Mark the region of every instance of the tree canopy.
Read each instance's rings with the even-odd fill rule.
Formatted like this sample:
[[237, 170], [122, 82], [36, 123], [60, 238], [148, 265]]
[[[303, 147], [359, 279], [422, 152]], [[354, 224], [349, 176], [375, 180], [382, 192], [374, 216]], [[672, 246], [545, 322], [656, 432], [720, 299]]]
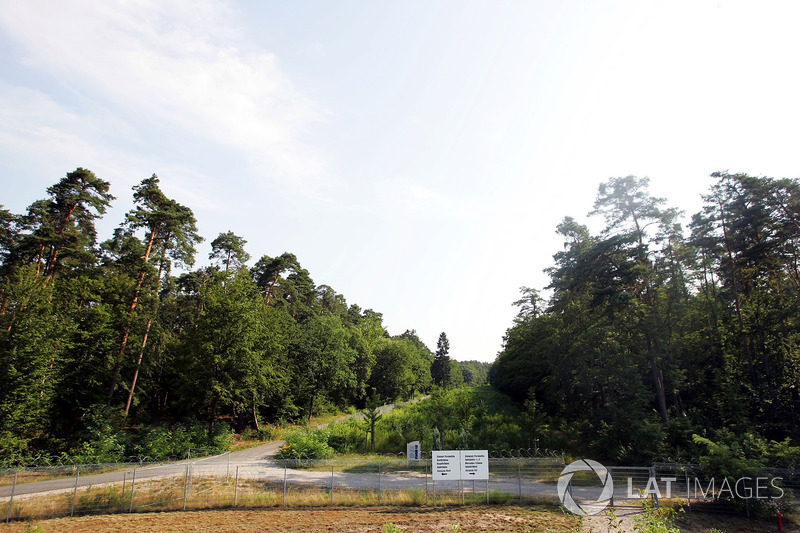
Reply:
[[[384, 327], [382, 313], [349, 302], [330, 285], [317, 285], [294, 254], [263, 255], [250, 267], [246, 239], [230, 231], [221, 232], [211, 243], [210, 264], [194, 269], [196, 246], [201, 240], [193, 211], [165, 194], [155, 173], [133, 187], [133, 206], [112, 234], [98, 244], [94, 225], [113, 201], [109, 183], [80, 167], [47, 189], [47, 198], [33, 202], [25, 214], [14, 214], [0, 206], [0, 382], [0, 458], [39, 453], [96, 453], [110, 460], [127, 451], [152, 450], [147, 440], [160, 438], [151, 420], [204, 425], [208, 443], [216, 442], [221, 426], [240, 430], [283, 421], [298, 421], [323, 411], [365, 406], [369, 398], [408, 399], [431, 388], [431, 352], [412, 331], [392, 338]], [[142, 427], [136, 444], [123, 428]]]
[[496, 387], [520, 401], [532, 401], [548, 430], [546, 445], [609, 460], [629, 461], [668, 457], [698, 458], [702, 450], [692, 435], [707, 435], [729, 440], [751, 435], [764, 440], [800, 439], [797, 420], [800, 413], [800, 358], [798, 354], [800, 303], [797, 245], [800, 237], [800, 185], [797, 180], [765, 178], [719, 172], [700, 212], [692, 216], [688, 236], [678, 222], [680, 212], [648, 192], [648, 179], [635, 177], [613, 178], [600, 185], [592, 214], [602, 216], [606, 226], [597, 236], [569, 216], [556, 229], [565, 240], [550, 269], [549, 301], [543, 301], [535, 290], [523, 287], [517, 318], [505, 334], [504, 347], [491, 368], [490, 378]]

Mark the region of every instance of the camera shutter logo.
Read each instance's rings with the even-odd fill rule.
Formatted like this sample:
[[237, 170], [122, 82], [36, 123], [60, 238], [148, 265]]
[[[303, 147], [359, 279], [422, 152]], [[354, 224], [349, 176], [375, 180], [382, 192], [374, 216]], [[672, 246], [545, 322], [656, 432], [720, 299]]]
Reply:
[[[581, 516], [588, 516], [600, 513], [607, 507], [613, 495], [613, 480], [608, 469], [598, 462], [584, 458], [567, 465], [560, 475], [557, 485], [558, 496], [563, 506], [572, 513]], [[579, 504], [573, 499], [571, 482], [574, 472], [593, 471], [603, 484], [603, 489], [597, 501]]]

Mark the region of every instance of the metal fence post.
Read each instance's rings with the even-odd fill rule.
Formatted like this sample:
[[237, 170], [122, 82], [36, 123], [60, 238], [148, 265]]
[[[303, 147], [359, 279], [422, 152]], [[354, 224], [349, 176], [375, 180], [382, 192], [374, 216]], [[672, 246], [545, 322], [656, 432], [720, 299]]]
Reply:
[[184, 489], [183, 506], [183, 510], [186, 510], [187, 493], [188, 487], [189, 467], [189, 463], [186, 463], [185, 472]]
[[191, 462], [189, 466], [188, 488], [188, 494], [190, 497], [192, 488], [193, 482], [193, 474], [194, 462]]
[[283, 490], [283, 502], [282, 504], [285, 508], [286, 504], [287, 482], [287, 464], [285, 460], [284, 461], [284, 469]]
[[[657, 510], [660, 506], [660, 505], [658, 497], [658, 490], [657, 481], [656, 484], [656, 488], [657, 490], [652, 493], [652, 499], [654, 499], [656, 504], [656, 506]], [[654, 482], [656, 478], [655, 475], [655, 467], [651, 466], [649, 469], [649, 475], [650, 479], [647, 481], [649, 482], [651, 478]]]
[[230, 477], [230, 453], [232, 452], [227, 452], [227, 464], [226, 479], [226, 483], [229, 483]]
[[428, 466], [426, 461], [425, 466], [425, 504], [427, 507], [428, 503]]
[[522, 488], [521, 467], [521, 463], [518, 463], [518, 485], [519, 497], [519, 501], [522, 502]]
[[70, 516], [72, 517], [74, 516], [74, 512], [77, 494], [78, 483], [79, 479], [79, 468], [81, 467], [77, 467], [76, 472], [76, 476], [74, 489], [72, 503]]
[[380, 505], [381, 501], [381, 496], [382, 492], [381, 487], [381, 464], [379, 461], [378, 466], [378, 502]]
[[126, 480], [127, 472], [123, 472], [123, 480], [122, 491], [120, 499], [121, 503], [121, 507], [120, 511], [123, 512], [124, 510], [125, 492]]
[[132, 512], [135, 491], [135, 487], [136, 469], [134, 468], [132, 475], [131, 497], [130, 498], [129, 513]]
[[18, 472], [15, 472], [14, 480], [12, 486], [9, 502], [8, 510], [7, 512], [6, 522], [7, 524], [10, 520], [11, 512], [13, 503], [13, 499], [16, 485], [17, 484], [17, 480]]
[[239, 471], [239, 467], [237, 464], [236, 469], [235, 479], [234, 498], [234, 507], [236, 507], [238, 502], [238, 489]]
[[333, 505], [334, 484], [334, 466], [332, 463], [331, 468], [331, 483], [330, 488], [331, 498], [331, 505]]
[[[614, 497], [614, 493], [613, 488], [612, 488], [610, 502], [611, 509], [615, 507]], [[611, 471], [611, 467], [607, 468], [606, 467], [607, 475], [612, 478], [611, 479], [612, 483], [612, 487], [613, 487], [613, 478]]]
[[686, 486], [687, 496], [687, 505], [689, 509], [690, 512], [691, 510], [691, 495], [689, 481], [688, 471], [685, 471]]

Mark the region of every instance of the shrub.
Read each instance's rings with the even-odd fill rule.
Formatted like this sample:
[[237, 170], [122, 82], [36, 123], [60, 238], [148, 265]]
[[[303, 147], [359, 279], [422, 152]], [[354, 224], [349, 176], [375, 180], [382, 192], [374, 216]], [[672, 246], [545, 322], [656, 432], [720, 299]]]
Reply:
[[81, 435], [81, 441], [70, 449], [70, 454], [74, 462], [91, 463], [109, 463], [121, 461], [124, 457], [129, 438], [122, 428], [119, 420], [110, 409], [103, 407], [94, 407], [87, 412], [84, 417], [85, 423], [85, 428]]
[[279, 433], [279, 429], [269, 426], [263, 426], [258, 429], [248, 428], [242, 433], [242, 437], [246, 439], [255, 439], [261, 441], [270, 441], [275, 439]]
[[326, 459], [334, 456], [335, 452], [328, 444], [328, 435], [327, 431], [312, 431], [305, 428], [290, 431], [285, 437], [286, 444], [279, 453], [279, 458], [290, 459]]
[[152, 426], [142, 430], [134, 448], [137, 454], [146, 456], [152, 459], [159, 460], [170, 458], [184, 458], [192, 448], [204, 448], [220, 450], [229, 450], [233, 441], [233, 431], [226, 425], [220, 424], [214, 427], [213, 434], [209, 436], [205, 425], [195, 421], [173, 426]]

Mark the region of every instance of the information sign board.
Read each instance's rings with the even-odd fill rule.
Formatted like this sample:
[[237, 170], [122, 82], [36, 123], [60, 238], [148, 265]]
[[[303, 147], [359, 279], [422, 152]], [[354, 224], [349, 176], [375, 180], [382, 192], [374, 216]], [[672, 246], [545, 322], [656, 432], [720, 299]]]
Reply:
[[420, 449], [420, 441], [414, 441], [407, 444], [407, 448], [406, 455], [407, 460], [421, 460]]
[[461, 452], [460, 473], [462, 480], [489, 480], [488, 455], [488, 450], [466, 450]]
[[433, 480], [489, 480], [488, 454], [488, 450], [464, 450], [462, 451], [436, 451], [432, 452]]
[[460, 479], [460, 451], [432, 451], [432, 471], [434, 480], [456, 480]]

